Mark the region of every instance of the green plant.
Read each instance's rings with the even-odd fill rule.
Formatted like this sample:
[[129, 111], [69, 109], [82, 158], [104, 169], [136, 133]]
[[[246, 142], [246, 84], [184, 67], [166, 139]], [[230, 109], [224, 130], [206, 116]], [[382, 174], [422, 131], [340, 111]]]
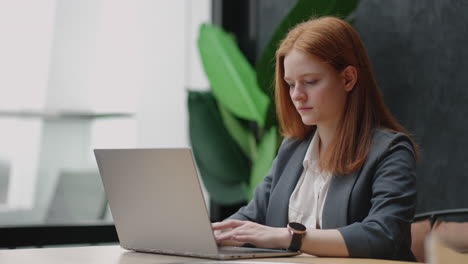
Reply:
[[345, 17], [353, 11], [357, 4], [358, 0], [300, 0], [281, 23], [264, 50], [255, 70], [249, 63], [237, 46], [233, 37], [214, 25], [201, 25], [198, 44], [204, 68], [213, 92], [203, 92], [189, 91], [188, 101], [190, 120], [190, 137], [198, 168], [212, 200], [220, 204], [228, 205], [238, 203], [251, 198], [254, 189], [267, 173], [276, 154], [280, 138], [278, 134], [273, 95], [274, 61], [276, 49], [280, 41], [291, 27], [314, 16], [333, 15]]

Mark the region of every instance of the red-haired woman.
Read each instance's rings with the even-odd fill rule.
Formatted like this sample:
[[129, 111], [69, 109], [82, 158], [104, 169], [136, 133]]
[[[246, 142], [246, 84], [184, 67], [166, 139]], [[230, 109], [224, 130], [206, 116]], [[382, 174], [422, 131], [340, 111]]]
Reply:
[[375, 80], [368, 57], [361, 39], [353, 27], [343, 20], [333, 17], [322, 17], [299, 24], [290, 31], [280, 45], [276, 53], [276, 105], [282, 132], [285, 138], [269, 173], [257, 188], [253, 200], [227, 220], [213, 224], [213, 230], [225, 230], [216, 232], [216, 239], [222, 244], [230, 240], [239, 243], [247, 243], [266, 248], [288, 248], [319, 256], [341, 256], [379, 258], [402, 260], [415, 260], [411, 250], [411, 226], [416, 204], [416, 187], [415, 166], [418, 149], [408, 133], [395, 119], [386, 106]]

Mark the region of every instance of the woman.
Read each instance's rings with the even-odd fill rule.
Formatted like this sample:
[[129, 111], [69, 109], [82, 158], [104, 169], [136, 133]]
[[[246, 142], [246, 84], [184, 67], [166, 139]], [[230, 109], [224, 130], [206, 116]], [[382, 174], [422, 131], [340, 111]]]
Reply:
[[256, 189], [253, 200], [227, 220], [213, 224], [217, 240], [222, 244], [229, 241], [240, 244], [249, 243], [258, 247], [299, 249], [312, 255], [381, 258], [400, 260], [415, 260], [410, 248], [411, 242], [411, 226], [416, 204], [416, 190], [415, 165], [417, 157], [417, 147], [406, 131], [395, 119], [386, 107], [374, 77], [369, 60], [360, 37], [353, 27], [343, 20], [332, 17], [322, 17], [299, 24], [288, 33], [276, 52], [276, 93], [277, 110], [282, 132], [285, 138], [269, 173]]

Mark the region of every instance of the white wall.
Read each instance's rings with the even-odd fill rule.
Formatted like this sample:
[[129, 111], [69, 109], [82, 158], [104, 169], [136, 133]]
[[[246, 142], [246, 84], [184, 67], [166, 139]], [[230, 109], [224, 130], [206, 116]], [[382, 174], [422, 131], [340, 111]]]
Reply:
[[[15, 112], [26, 109], [31, 110], [38, 110], [44, 107], [48, 81], [51, 44], [55, 14], [55, 0], [44, 0], [40, 1], [28, 0], [0, 0], [0, 111], [8, 111]], [[39, 150], [42, 126], [42, 122], [37, 119], [18, 119], [2, 115], [0, 119], [0, 158], [10, 163], [11, 168], [7, 201], [11, 206], [22, 208], [30, 208], [33, 204], [33, 197], [35, 190], [39, 158]]]
[[[0, 91], [10, 97], [0, 96], [0, 111], [5, 107], [20, 109], [57, 110], [101, 112], [132, 112], [136, 116], [132, 119], [112, 119], [88, 121], [49, 121], [37, 120], [35, 129], [23, 129], [24, 133], [12, 130], [12, 137], [22, 137], [24, 149], [20, 155], [13, 155], [10, 149], [0, 149], [0, 157], [13, 160], [14, 166], [13, 171], [23, 169], [20, 176], [14, 174], [16, 184], [10, 189], [11, 207], [17, 207], [23, 202], [34, 199], [36, 210], [42, 211], [31, 216], [23, 210], [7, 216], [0, 214], [0, 224], [5, 220], [29, 221], [38, 217], [43, 218], [60, 171], [68, 169], [97, 169], [91, 149], [103, 147], [173, 147], [188, 146], [188, 124], [186, 102], [186, 88], [206, 89], [208, 85], [199, 61], [196, 45], [199, 23], [209, 21], [211, 14], [211, 0], [186, 1], [160, 0], [50, 0], [36, 1], [0, 0], [0, 36], [7, 32], [11, 42], [0, 39], [0, 57], [8, 58], [0, 61], [0, 72], [7, 70], [10, 77], [0, 76]], [[29, 161], [28, 166], [19, 166], [15, 160]], [[0, 143], [8, 141], [2, 134]], [[0, 124], [10, 125], [2, 118]], [[24, 36], [16, 34], [24, 30]], [[28, 101], [32, 94], [34, 102]], [[32, 171], [23, 171], [27, 167]]]
[[[161, 0], [157, 1], [147, 0], [130, 1], [118, 0], [102, 0], [101, 20], [99, 25], [96, 74], [94, 78], [94, 109], [102, 111], [119, 109], [136, 112], [136, 134], [138, 147], [173, 147], [188, 146], [188, 125], [186, 102], [186, 88], [208, 88], [208, 84], [201, 66], [196, 45], [199, 23], [211, 21], [211, 0], [194, 1], [190, 0], [181, 1]], [[110, 99], [109, 94], [114, 95]]]
[[185, 86], [193, 90], [209, 90], [209, 83], [204, 72], [197, 45], [198, 40], [199, 28], [202, 23], [211, 23], [211, 0], [200, 0], [196, 1], [190, 0], [185, 0], [185, 29], [186, 33], [185, 56]]

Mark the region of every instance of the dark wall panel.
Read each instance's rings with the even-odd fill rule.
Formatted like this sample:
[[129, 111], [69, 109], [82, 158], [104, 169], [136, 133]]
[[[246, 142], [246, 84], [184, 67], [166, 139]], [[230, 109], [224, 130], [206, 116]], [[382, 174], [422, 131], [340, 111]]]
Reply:
[[418, 166], [418, 213], [432, 210], [468, 207], [468, 48], [468, 1], [440, 0], [420, 0], [416, 1], [396, 0], [362, 0], [356, 12], [355, 26], [362, 36], [374, 67], [378, 82], [383, 92], [387, 103], [394, 114], [415, 136], [422, 149], [420, 162]]
[[292, 7], [296, 4], [298, 0], [256, 0], [257, 6], [256, 12], [257, 22], [257, 61], [261, 55], [263, 50], [267, 44], [271, 37], [274, 32], [281, 21], [289, 12]]

